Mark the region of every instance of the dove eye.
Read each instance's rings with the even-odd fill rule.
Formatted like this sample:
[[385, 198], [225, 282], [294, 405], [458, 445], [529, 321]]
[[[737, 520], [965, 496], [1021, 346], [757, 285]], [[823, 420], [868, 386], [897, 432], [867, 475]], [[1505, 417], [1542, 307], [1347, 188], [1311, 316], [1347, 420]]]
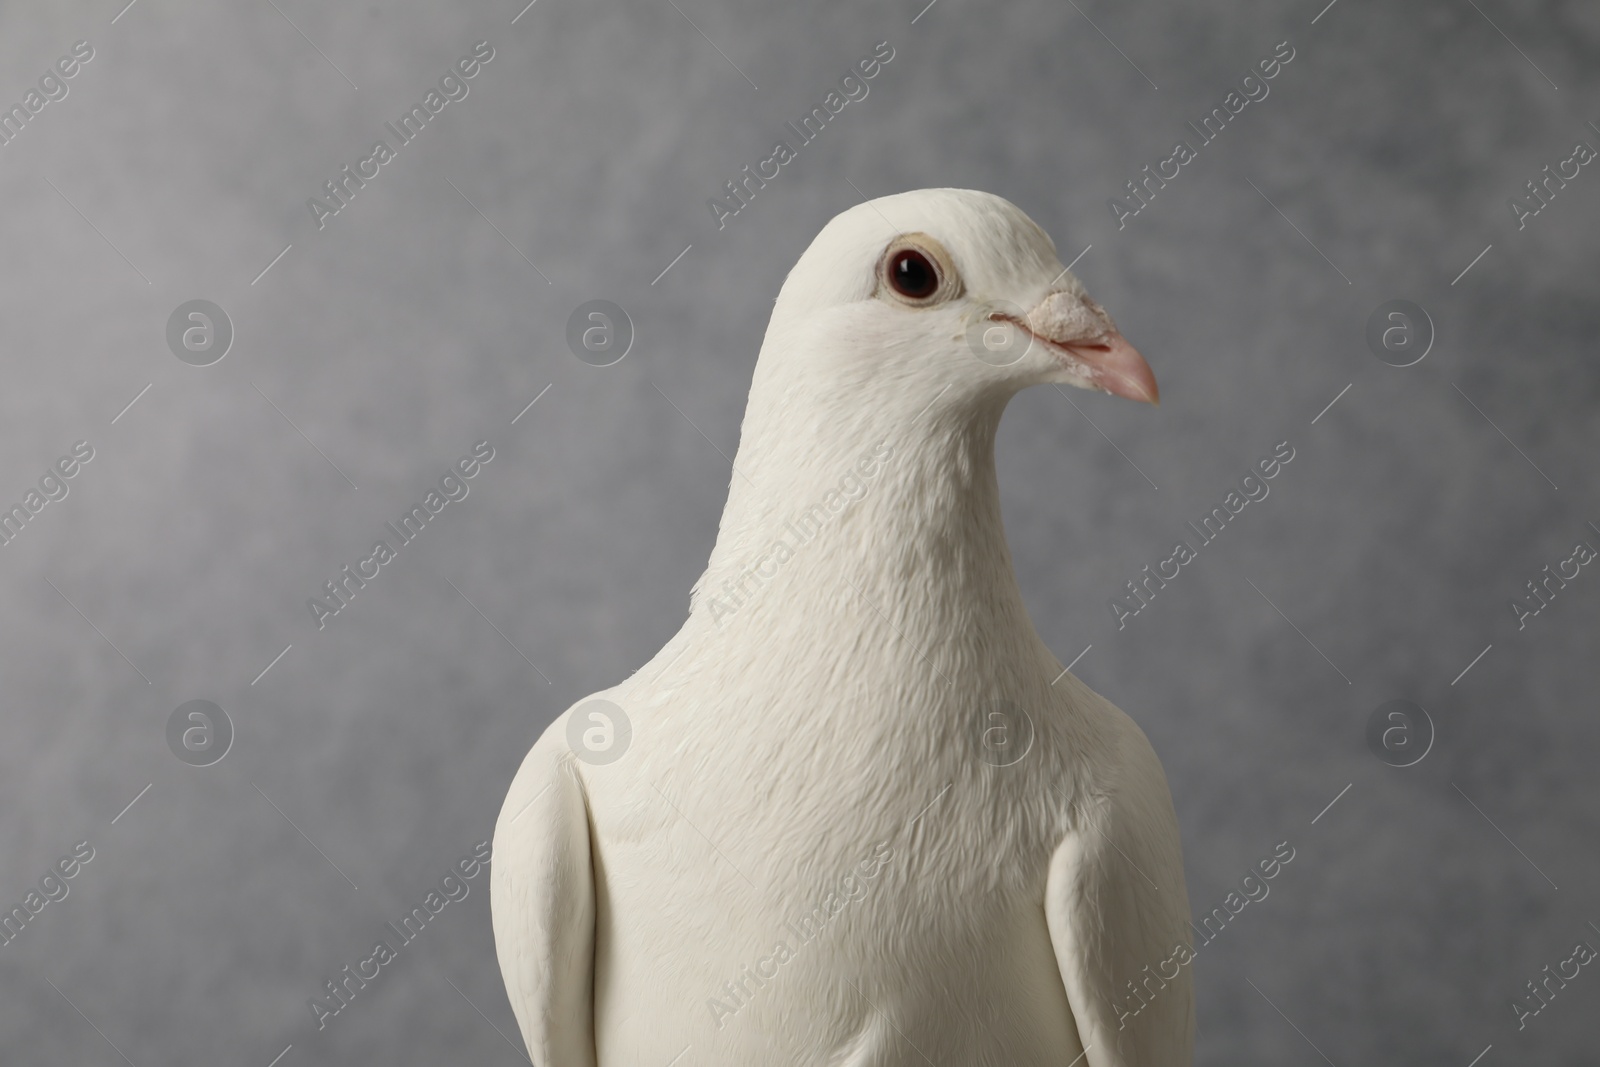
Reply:
[[946, 250], [935, 238], [923, 233], [901, 234], [885, 251], [879, 263], [879, 294], [901, 304], [922, 308], [940, 304], [962, 294], [963, 286]]
[[914, 300], [924, 299], [935, 293], [939, 286], [939, 273], [931, 261], [922, 253], [913, 249], [905, 249], [891, 256], [888, 266], [888, 280], [892, 288], [901, 295]]

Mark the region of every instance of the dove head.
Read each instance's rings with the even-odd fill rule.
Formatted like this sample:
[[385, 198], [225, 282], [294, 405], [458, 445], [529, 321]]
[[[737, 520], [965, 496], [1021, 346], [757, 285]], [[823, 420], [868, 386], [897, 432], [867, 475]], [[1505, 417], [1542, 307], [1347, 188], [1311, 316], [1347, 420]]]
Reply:
[[1055, 383], [1100, 390], [1137, 401], [1157, 402], [1157, 384], [1147, 363], [1059, 260], [1050, 236], [1013, 204], [990, 193], [932, 188], [885, 197], [849, 209], [828, 222], [792, 270], [777, 300], [757, 374], [758, 390], [766, 378], [790, 399], [809, 393], [839, 414], [851, 395], [883, 412], [908, 402], [913, 413], [943, 389], [940, 406], [950, 411], [1001, 403], [1028, 385]]
[[[1100, 390], [1138, 401], [1156, 402], [1158, 390], [1150, 368], [1059, 259], [1048, 235], [1013, 204], [987, 193], [935, 188], [890, 196], [859, 205], [831, 219], [803, 254], [782, 287], [757, 361], [718, 541], [695, 595], [716, 620], [777, 572], [795, 540], [807, 543], [824, 529], [829, 549], [806, 549], [806, 562], [783, 568], [783, 582], [831, 596], [839, 584], [829, 568], [856, 574], [890, 573], [918, 559], [936, 571], [960, 574], [986, 596], [1001, 585], [1016, 593], [1001, 526], [994, 460], [995, 433], [1008, 400], [1026, 386], [1053, 383]], [[979, 545], [981, 566], [950, 563]]]

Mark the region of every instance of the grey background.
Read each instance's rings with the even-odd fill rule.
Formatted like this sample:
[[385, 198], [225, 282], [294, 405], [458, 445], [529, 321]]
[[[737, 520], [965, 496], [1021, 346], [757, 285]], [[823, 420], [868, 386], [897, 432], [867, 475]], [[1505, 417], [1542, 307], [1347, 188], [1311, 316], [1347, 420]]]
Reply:
[[[641, 665], [678, 626], [713, 539], [753, 361], [781, 279], [823, 222], [863, 197], [944, 184], [1004, 194], [1041, 222], [1078, 273], [1156, 368], [1161, 408], [1039, 389], [1017, 398], [1000, 433], [1003, 500], [1015, 559], [1038, 629], [1077, 673], [1141, 722], [1167, 766], [1183, 830], [1192, 907], [1203, 914], [1282, 839], [1298, 856], [1197, 960], [1200, 1064], [1441, 1063], [1592, 1063], [1600, 976], [1587, 969], [1519, 1034], [1509, 999], [1600, 922], [1595, 643], [1600, 575], [1590, 567], [1519, 633], [1509, 599], [1595, 529], [1600, 171], [1592, 164], [1519, 233], [1505, 200], [1600, 122], [1600, 7], [1524, 0], [1144, 3], [943, 0], [861, 4], [601, 3], [502, 3], [323, 5], [287, 0], [201, 5], [0, 5], [0, 101], [10, 105], [79, 38], [96, 56], [0, 155], [0, 499], [9, 507], [79, 438], [96, 457], [0, 556], [0, 901], [10, 908], [80, 839], [96, 857], [0, 955], [0, 1043], [6, 1063], [254, 1064], [412, 1063], [522, 1062], [494, 957], [484, 875], [320, 1034], [306, 1002], [489, 833], [515, 766], [550, 718]], [[497, 450], [470, 490], [319, 633], [304, 604], [480, 438]], [[470, 87], [319, 233], [304, 203], [481, 38], [496, 54]], [[1283, 439], [1297, 456], [1215, 544], [1120, 632], [1105, 602]], [[1120, 233], [1105, 202], [1285, 38], [1298, 53], [1270, 88]], [[704, 203], [883, 39], [896, 58], [720, 233]], [[1393, 297], [1424, 304], [1439, 333], [1429, 357], [1406, 370], [1380, 364], [1361, 339], [1368, 312]], [[1439, 734], [1423, 763], [1395, 770], [1365, 748], [1367, 715], [1395, 696], [1426, 706]], [[596, 370], [566, 351], [567, 314], [597, 297], [626, 307], [639, 336], [623, 363]], [[221, 304], [237, 333], [224, 361], [194, 369], [165, 348], [167, 315], [195, 297]], [[163, 739], [173, 708], [204, 697], [232, 717], [235, 747], [214, 767], [185, 766]]]

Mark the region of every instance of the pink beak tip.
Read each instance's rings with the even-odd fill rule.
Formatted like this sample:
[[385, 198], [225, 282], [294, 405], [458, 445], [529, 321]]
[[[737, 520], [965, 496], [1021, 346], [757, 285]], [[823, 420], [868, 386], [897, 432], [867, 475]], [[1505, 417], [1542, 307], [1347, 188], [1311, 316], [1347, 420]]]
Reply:
[[[1144, 358], [1118, 331], [1113, 331], [1102, 349], [1087, 360], [1097, 373], [1098, 384], [1108, 392], [1127, 399], [1159, 406], [1160, 400], [1159, 387], [1153, 372]], [[1087, 355], [1084, 350], [1078, 349], [1080, 354]]]

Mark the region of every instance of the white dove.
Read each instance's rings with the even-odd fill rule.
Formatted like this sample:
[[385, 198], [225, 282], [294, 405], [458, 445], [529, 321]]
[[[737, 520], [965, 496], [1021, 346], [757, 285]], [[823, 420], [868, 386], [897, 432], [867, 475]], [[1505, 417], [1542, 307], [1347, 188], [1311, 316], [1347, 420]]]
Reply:
[[1151, 369], [1059, 260], [1049, 237], [1013, 204], [984, 192], [940, 188], [888, 196], [847, 210], [826, 225], [784, 282], [759, 355], [719, 535], [680, 632], [634, 676], [573, 706], [546, 729], [512, 782], [494, 833], [491, 890], [495, 941], [509, 999], [536, 1067], [742, 1067], [801, 1064], [834, 1067], [1181, 1067], [1191, 1062], [1193, 1015], [1187, 905], [1177, 824], [1163, 770], [1142, 731], [1117, 708], [1067, 673], [1030, 624], [1004, 537], [994, 461], [995, 432], [1008, 398], [1030, 384], [1064, 383], [1154, 403], [1158, 393]]

